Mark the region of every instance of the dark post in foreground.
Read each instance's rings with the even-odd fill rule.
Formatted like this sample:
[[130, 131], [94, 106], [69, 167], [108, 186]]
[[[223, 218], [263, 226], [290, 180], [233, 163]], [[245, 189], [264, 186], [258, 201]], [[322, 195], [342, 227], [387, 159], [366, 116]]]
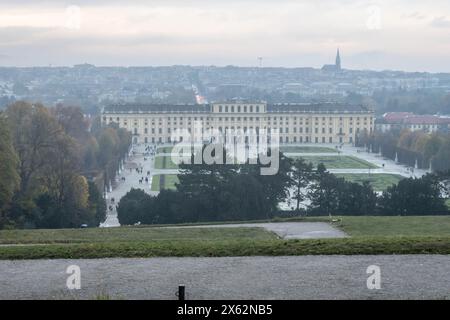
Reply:
[[178, 292], [178, 298], [180, 301], [184, 301], [185, 299], [185, 286], [183, 285], [179, 285]]

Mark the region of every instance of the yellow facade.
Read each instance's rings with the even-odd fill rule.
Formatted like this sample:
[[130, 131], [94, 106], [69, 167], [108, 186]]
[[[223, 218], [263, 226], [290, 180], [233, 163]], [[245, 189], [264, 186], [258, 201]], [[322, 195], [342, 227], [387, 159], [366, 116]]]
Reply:
[[210, 105], [173, 105], [169, 106], [149, 105], [119, 105], [107, 107], [103, 110], [102, 119], [103, 124], [117, 123], [121, 127], [133, 132], [133, 143], [151, 143], [155, 144], [168, 143], [187, 139], [188, 137], [173, 137], [173, 133], [177, 130], [184, 129], [189, 134], [198, 136], [202, 130], [214, 129], [224, 133], [228, 130], [255, 130], [259, 132], [262, 128], [269, 131], [275, 129], [279, 131], [280, 143], [287, 144], [291, 143], [348, 144], [354, 143], [358, 133], [366, 132], [371, 133], [374, 127], [374, 115], [372, 110], [359, 106], [350, 106], [331, 104], [285, 104], [269, 105], [265, 103], [214, 103]]

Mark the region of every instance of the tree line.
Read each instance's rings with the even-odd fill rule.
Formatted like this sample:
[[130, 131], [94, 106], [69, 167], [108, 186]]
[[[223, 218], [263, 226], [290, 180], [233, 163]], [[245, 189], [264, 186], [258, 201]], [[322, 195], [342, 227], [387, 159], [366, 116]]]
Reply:
[[[296, 202], [293, 214], [298, 215], [438, 215], [449, 214], [449, 210], [445, 204], [446, 187], [442, 176], [429, 174], [419, 179], [405, 179], [387, 189], [382, 195], [378, 195], [367, 182], [360, 184], [347, 181], [330, 173], [322, 163], [315, 168], [301, 158], [293, 160], [280, 153], [280, 168], [277, 174], [272, 176], [260, 175], [261, 164], [220, 165], [194, 164], [180, 164], [181, 171], [175, 190], [162, 190], [156, 198], [139, 189], [134, 189], [122, 198], [118, 205], [118, 216], [120, 224], [127, 225], [138, 223], [149, 224], [163, 224], [176, 223], [270, 219], [280, 215], [279, 204], [291, 198]], [[226, 150], [222, 152], [226, 159]]]
[[411, 112], [417, 114], [447, 114], [450, 109], [450, 94], [444, 91], [424, 89], [412, 90], [408, 90], [399, 88], [395, 90], [377, 90], [371, 95], [364, 95], [352, 92], [349, 93], [347, 97], [342, 98], [344, 102], [352, 104], [361, 104], [369, 106], [374, 109], [378, 116], [388, 112]]
[[97, 226], [106, 219], [106, 204], [103, 198], [103, 181], [114, 177], [121, 159], [126, 155], [131, 141], [130, 133], [116, 127], [101, 127], [98, 119], [91, 121], [85, 117], [79, 107], [67, 107], [60, 105], [50, 109], [40, 104], [32, 104], [25, 102], [16, 102], [8, 107], [0, 116], [0, 228], [57, 228], [78, 227], [82, 224]]
[[365, 146], [374, 153], [381, 153], [385, 157], [395, 160], [396, 156], [399, 162], [406, 164], [412, 167], [416, 165], [422, 169], [431, 169], [436, 172], [442, 172], [450, 170], [450, 135], [445, 133], [427, 133], [423, 131], [399, 130], [394, 129], [386, 132], [376, 132], [371, 135], [364, 134], [359, 137], [357, 144], [359, 147]]

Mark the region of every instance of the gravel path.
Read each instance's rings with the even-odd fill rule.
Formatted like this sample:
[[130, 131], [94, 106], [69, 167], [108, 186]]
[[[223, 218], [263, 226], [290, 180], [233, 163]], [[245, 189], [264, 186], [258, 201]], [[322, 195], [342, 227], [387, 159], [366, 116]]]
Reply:
[[331, 226], [330, 224], [321, 222], [280, 222], [278, 223], [258, 223], [236, 224], [206, 225], [197, 226], [167, 227], [168, 228], [210, 228], [215, 227], [224, 228], [247, 227], [259, 227], [275, 233], [280, 237], [286, 239], [309, 239], [332, 238], [340, 238], [347, 237], [347, 234]]
[[[100, 294], [108, 294], [111, 298], [128, 299], [176, 299], [175, 293], [179, 284], [186, 284], [187, 299], [400, 299], [437, 299], [450, 298], [450, 256], [434, 255], [414, 255], [384, 256], [328, 256], [189, 258], [61, 260], [13, 261], [0, 261], [0, 299], [21, 299], [30, 298], [37, 299], [94, 298]], [[68, 290], [65, 285], [68, 275], [64, 272], [68, 266], [74, 264], [81, 267], [81, 290]], [[367, 275], [366, 270], [369, 265], [378, 265], [381, 269], [381, 290], [369, 290], [366, 285]]]

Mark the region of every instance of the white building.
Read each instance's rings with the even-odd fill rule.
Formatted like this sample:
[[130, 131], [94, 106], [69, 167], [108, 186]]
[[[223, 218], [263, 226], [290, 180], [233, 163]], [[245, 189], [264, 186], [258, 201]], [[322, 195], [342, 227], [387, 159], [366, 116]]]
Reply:
[[205, 105], [148, 105], [134, 104], [112, 105], [104, 108], [102, 112], [102, 125], [115, 123], [133, 133], [133, 143], [170, 143], [186, 140], [191, 137], [170, 137], [178, 129], [184, 129], [194, 137], [200, 134], [195, 130], [216, 129], [223, 133], [229, 130], [255, 131], [259, 133], [261, 129], [268, 131], [278, 129], [281, 143], [354, 143], [357, 134], [364, 131], [371, 133], [374, 127], [374, 114], [372, 110], [359, 105], [347, 105], [330, 103], [312, 104], [275, 104], [239, 102], [224, 102]]

